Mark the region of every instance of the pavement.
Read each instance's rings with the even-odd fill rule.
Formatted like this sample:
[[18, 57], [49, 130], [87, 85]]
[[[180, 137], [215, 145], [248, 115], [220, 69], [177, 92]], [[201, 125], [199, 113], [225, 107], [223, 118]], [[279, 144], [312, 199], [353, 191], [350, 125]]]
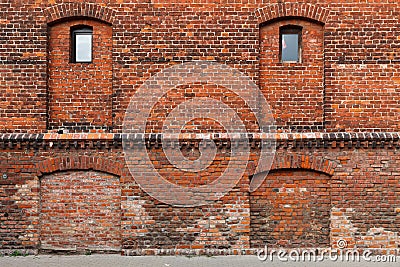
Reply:
[[297, 261], [299, 262], [290, 261], [284, 262], [276, 258], [272, 260], [268, 259], [264, 261], [259, 260], [257, 256], [215, 256], [210, 257], [202, 256], [189, 257], [183, 256], [124, 256], [112, 254], [94, 254], [90, 255], [75, 255], [71, 256], [49, 255], [23, 256], [19, 256], [15, 257], [7, 256], [0, 257], [0, 266], [3, 267], [44, 267], [48, 266], [55, 267], [59, 266], [76, 267], [115, 267], [120, 266], [155, 267], [206, 266], [204, 267], [239, 267], [243, 266], [247, 267], [284, 266], [302, 266], [306, 267], [321, 266], [331, 267], [348, 266], [352, 267], [361, 266], [365, 267], [380, 266], [399, 266], [400, 261], [400, 257], [389, 259], [393, 262], [377, 263], [383, 259], [373, 259], [368, 262], [364, 260], [358, 261], [352, 261], [334, 260], [326, 259], [322, 261]]

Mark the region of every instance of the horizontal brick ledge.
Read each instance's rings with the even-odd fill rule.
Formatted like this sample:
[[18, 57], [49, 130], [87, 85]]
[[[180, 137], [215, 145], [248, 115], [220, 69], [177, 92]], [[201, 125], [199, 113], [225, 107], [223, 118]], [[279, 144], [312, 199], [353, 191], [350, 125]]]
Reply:
[[[198, 134], [183, 134], [174, 136], [170, 134], [131, 134], [109, 133], [77, 133], [59, 134], [55, 133], [33, 134], [11, 134], [13, 133], [0, 134], [0, 150], [37, 149], [102, 149], [121, 148], [124, 140], [129, 140], [131, 148], [141, 140], [145, 140], [146, 147], [160, 147], [165, 140], [167, 144], [177, 145], [173, 142], [179, 135], [180, 145], [188, 147], [198, 147], [201, 140], [213, 140], [219, 148], [240, 145], [246, 145], [248, 142], [251, 148], [259, 148], [263, 146], [290, 149], [323, 148], [321, 149], [334, 148], [342, 149], [361, 148], [400, 148], [400, 132], [367, 132], [353, 133], [343, 132], [325, 133], [312, 132], [308, 133], [261, 133], [233, 134], [230, 139], [227, 133]], [[201, 144], [207, 146], [208, 142]]]
[[355, 133], [349, 132], [332, 132], [328, 133], [312, 132], [307, 133], [234, 133], [229, 136], [227, 133], [195, 134], [177, 134], [173, 135], [169, 134], [152, 133], [146, 134], [131, 134], [109, 133], [67, 133], [63, 134], [51, 133], [36, 134], [22, 133], [15, 134], [11, 133], [6, 133], [0, 134], [0, 141], [12, 141], [16, 142], [27, 141], [75, 141], [86, 140], [97, 141], [102, 140], [107, 141], [109, 140], [122, 141], [122, 139], [138, 140], [143, 138], [147, 140], [166, 140], [173, 139], [178, 137], [184, 140], [202, 140], [207, 139], [214, 140], [223, 139], [221, 140], [234, 139], [232, 140], [247, 138], [251, 140], [269, 140], [274, 139], [277, 141], [311, 141], [315, 140], [338, 141], [364, 141], [368, 140], [373, 141], [396, 141], [400, 139], [400, 132], [359, 132]]

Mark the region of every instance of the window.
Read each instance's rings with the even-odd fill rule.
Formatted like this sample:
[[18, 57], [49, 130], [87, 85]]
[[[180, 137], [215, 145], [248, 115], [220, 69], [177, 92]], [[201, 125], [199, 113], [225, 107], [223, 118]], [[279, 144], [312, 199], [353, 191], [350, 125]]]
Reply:
[[79, 26], [71, 28], [71, 62], [76, 63], [84, 62], [88, 62], [88, 63], [92, 62], [92, 44], [93, 28], [88, 26]]
[[287, 25], [280, 28], [280, 62], [301, 62], [301, 41], [302, 27], [298, 26], [291, 25]]

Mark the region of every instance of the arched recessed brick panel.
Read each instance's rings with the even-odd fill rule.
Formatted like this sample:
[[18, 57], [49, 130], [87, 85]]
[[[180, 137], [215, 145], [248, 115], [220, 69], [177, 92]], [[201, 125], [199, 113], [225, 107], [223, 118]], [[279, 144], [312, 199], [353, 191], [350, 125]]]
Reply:
[[[306, 3], [277, 3], [264, 6], [256, 10], [251, 17], [253, 23], [257, 23], [260, 27], [259, 36], [259, 86], [270, 105], [276, 119], [277, 128], [303, 127], [315, 130], [323, 128], [324, 110], [324, 26], [329, 18], [329, 10], [320, 6]], [[298, 64], [293, 68], [287, 64], [282, 64], [280, 58], [279, 43], [280, 39], [279, 34], [281, 27], [287, 25], [302, 26], [301, 51]], [[305, 99], [303, 102], [298, 99]], [[286, 81], [290, 77], [290, 82]]]
[[45, 175], [41, 178], [40, 187], [40, 250], [63, 251], [73, 251], [81, 252], [86, 250], [93, 251], [120, 251], [121, 247], [121, 189], [119, 177], [106, 173], [90, 170], [70, 171], [58, 172]]
[[[56, 132], [66, 129], [70, 132], [88, 132], [93, 129], [104, 131], [109, 131], [112, 127], [113, 63], [113, 36], [112, 26], [104, 21], [86, 17], [68, 17], [68, 20], [59, 20], [48, 27], [48, 71], [47, 80], [48, 92], [47, 96], [48, 108], [48, 121], [47, 126], [49, 131]], [[81, 27], [82, 24], [92, 29], [92, 44], [91, 63], [74, 63], [71, 55], [72, 47], [72, 29]]]
[[331, 194], [330, 177], [326, 174], [319, 172], [302, 169], [301, 168], [289, 169], [288, 168], [271, 171], [260, 186], [255, 191], [250, 193], [250, 243], [252, 248], [263, 248], [266, 244], [270, 247], [300, 248], [309, 247], [329, 247], [329, 230], [331, 203]]
[[310, 155], [301, 155], [291, 154], [287, 155], [277, 154], [271, 167], [270, 171], [261, 184], [256, 190], [250, 193], [251, 247], [255, 248], [262, 247], [266, 244], [277, 247], [299, 247], [303, 246], [318, 247], [329, 245], [329, 223], [331, 204], [331, 177], [334, 173], [336, 162], [327, 159]]

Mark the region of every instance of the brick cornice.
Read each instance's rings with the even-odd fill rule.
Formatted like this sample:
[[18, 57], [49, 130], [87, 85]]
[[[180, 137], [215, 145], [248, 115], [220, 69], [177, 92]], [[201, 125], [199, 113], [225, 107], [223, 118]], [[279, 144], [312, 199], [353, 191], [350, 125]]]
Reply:
[[115, 16], [115, 10], [105, 6], [92, 3], [85, 3], [78, 2], [74, 3], [64, 3], [51, 6], [45, 9], [44, 12], [48, 24], [54, 23], [61, 20], [72, 17], [87, 17], [97, 19], [108, 23], [113, 24]]
[[[232, 142], [244, 143], [248, 140], [252, 148], [259, 148], [262, 144], [270, 145], [275, 143], [277, 148], [293, 149], [312, 148], [394, 148], [400, 148], [400, 132], [366, 132], [354, 133], [344, 132], [322, 133], [286, 133], [266, 134], [252, 133], [243, 135], [235, 134], [230, 140], [227, 134], [183, 134], [179, 136], [182, 144], [188, 146], [198, 146], [201, 140], [213, 140], [220, 147], [230, 146]], [[31, 149], [98, 149], [121, 148], [123, 139], [130, 139], [134, 146], [135, 140], [141, 140], [145, 139], [147, 147], [158, 146], [162, 145], [162, 140], [170, 140], [171, 136], [161, 134], [131, 135], [112, 133], [81, 133], [59, 134], [54, 133], [34, 134], [23, 133], [15, 134], [6, 133], [0, 135], [0, 149], [9, 150], [26, 148]]]
[[275, 4], [271, 4], [256, 10], [253, 15], [257, 20], [259, 24], [272, 20], [280, 18], [289, 17], [301, 17], [317, 21], [324, 24], [328, 21], [329, 17], [329, 10], [325, 8], [308, 3], [277, 3]]

